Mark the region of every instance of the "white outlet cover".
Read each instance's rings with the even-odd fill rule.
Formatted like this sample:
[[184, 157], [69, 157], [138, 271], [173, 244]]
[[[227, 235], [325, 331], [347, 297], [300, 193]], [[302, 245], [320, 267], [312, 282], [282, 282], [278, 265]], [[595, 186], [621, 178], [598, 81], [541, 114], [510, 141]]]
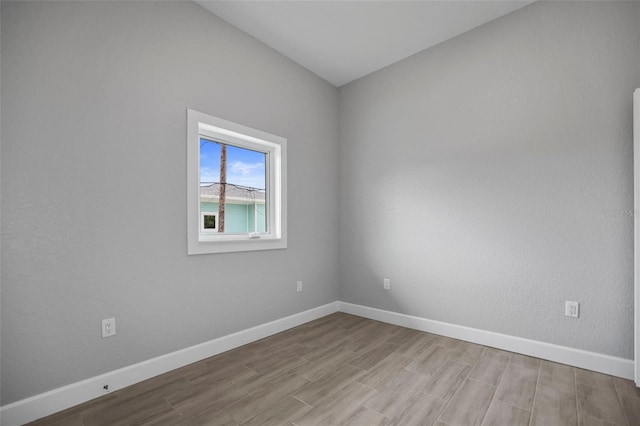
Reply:
[[301, 281], [297, 281], [297, 292], [302, 292], [303, 290], [303, 286], [302, 288], [303, 282]]
[[390, 290], [390, 280], [389, 278], [385, 278], [383, 281], [383, 285], [384, 289]]
[[102, 322], [102, 337], [105, 338], [110, 337], [116, 334], [116, 325], [115, 318], [109, 318], [107, 319], [103, 319]]
[[577, 318], [579, 317], [579, 302], [567, 301], [565, 303], [565, 316]]

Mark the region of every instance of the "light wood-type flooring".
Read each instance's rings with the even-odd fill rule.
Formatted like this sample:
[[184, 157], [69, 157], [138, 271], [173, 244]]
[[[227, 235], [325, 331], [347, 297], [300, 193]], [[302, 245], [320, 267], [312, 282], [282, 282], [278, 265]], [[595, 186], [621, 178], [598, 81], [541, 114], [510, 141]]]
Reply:
[[142, 382], [33, 423], [39, 425], [99, 426], [132, 425], [375, 425], [547, 425], [640, 425], [640, 392], [631, 381], [436, 335], [391, 325], [342, 313], [336, 313], [270, 337]]

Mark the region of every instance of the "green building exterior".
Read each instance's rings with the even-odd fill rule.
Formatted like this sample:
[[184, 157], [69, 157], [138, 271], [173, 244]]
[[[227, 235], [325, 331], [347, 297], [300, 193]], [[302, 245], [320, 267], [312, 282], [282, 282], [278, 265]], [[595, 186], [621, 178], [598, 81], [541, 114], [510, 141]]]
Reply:
[[[243, 233], [266, 232], [265, 195], [264, 190], [233, 185], [228, 184], [226, 189], [225, 204], [225, 233]], [[210, 185], [201, 187], [200, 192], [201, 232], [218, 232], [219, 186], [218, 182]], [[205, 229], [205, 220], [207, 224]]]

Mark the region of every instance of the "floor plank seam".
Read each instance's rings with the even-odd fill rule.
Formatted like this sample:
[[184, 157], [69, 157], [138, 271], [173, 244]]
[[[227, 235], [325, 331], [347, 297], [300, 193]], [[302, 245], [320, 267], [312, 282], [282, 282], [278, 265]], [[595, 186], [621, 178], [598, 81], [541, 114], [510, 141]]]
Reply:
[[538, 393], [538, 388], [542, 371], [543, 362], [541, 361], [539, 366], [538, 369], [538, 373], [536, 381], [536, 385], [534, 393], [534, 397], [532, 403], [530, 413], [529, 426], [532, 426], [533, 419], [534, 415], [534, 411], [536, 400]]
[[631, 418], [630, 420], [627, 414], [627, 410], [624, 409], [623, 398], [622, 394], [616, 381], [614, 379], [614, 389], [619, 403], [621, 408], [622, 408], [624, 416], [624, 418], [628, 426], [632, 425], [631, 424]]
[[[448, 424], [442, 419], [441, 418], [442, 414], [445, 413], [449, 406], [451, 402], [451, 401], [455, 400], [456, 397], [463, 387], [465, 382], [470, 379], [469, 378], [470, 370], [466, 377], [458, 387], [454, 393], [447, 402], [438, 415], [436, 419], [436, 423], [439, 421], [445, 424]], [[486, 348], [484, 348], [482, 353], [479, 358], [479, 359], [483, 356], [486, 351]]]
[[578, 399], [577, 380], [577, 371], [574, 367], [573, 371], [574, 387], [574, 392], [576, 404], [576, 421], [579, 426], [581, 424], [580, 417], [580, 408]]
[[[493, 396], [491, 397], [491, 401], [487, 407], [487, 410], [485, 411], [481, 421], [480, 420], [480, 425], [483, 425], [484, 423], [484, 419], [488, 418], [487, 417], [487, 413], [488, 413], [491, 406], [496, 399], [496, 395], [498, 388], [498, 386], [497, 385], [495, 389], [493, 392]], [[498, 382], [498, 385], [500, 385], [500, 382]], [[502, 377], [499, 379], [502, 380]]]
[[508, 366], [511, 360], [511, 357], [510, 357], [506, 367], [505, 368], [495, 388], [493, 393], [492, 398], [480, 422], [480, 425], [483, 425], [485, 419], [490, 408], [496, 399], [497, 390], [503, 377], [504, 377], [504, 372]]
[[299, 398], [294, 395], [289, 395], [293, 398], [308, 406], [308, 407], [315, 408], [314, 406], [306, 402]]

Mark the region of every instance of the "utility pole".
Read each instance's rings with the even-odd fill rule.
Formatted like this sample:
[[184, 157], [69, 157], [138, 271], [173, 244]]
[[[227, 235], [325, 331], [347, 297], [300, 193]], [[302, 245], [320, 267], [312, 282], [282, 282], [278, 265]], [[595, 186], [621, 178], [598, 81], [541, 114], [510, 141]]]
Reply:
[[218, 232], [223, 234], [225, 223], [225, 214], [226, 192], [226, 144], [220, 144], [221, 148], [220, 155], [220, 181], [219, 198], [218, 221]]

